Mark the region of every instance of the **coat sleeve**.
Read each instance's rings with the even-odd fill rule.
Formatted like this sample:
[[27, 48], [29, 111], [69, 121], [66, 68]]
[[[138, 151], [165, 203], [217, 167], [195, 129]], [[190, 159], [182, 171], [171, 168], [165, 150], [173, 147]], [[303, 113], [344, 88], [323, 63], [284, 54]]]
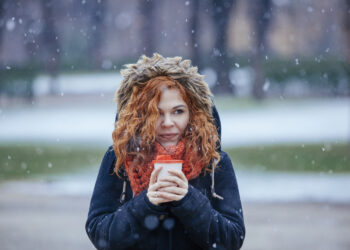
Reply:
[[116, 174], [112, 174], [113, 167], [115, 160], [115, 155], [111, 146], [107, 151], [103, 159], [96, 182], [91, 200], [87, 221], [85, 227], [87, 233], [90, 239], [96, 248], [100, 250], [117, 249], [123, 249], [132, 246], [149, 235], [151, 228], [144, 223], [146, 218], [150, 216], [158, 216], [164, 214], [165, 208], [161, 206], [154, 206], [148, 199], [145, 191], [122, 205], [119, 200], [122, 191], [123, 181]]
[[242, 246], [245, 235], [245, 229], [241, 203], [235, 175], [230, 158], [227, 154], [223, 152], [222, 159], [220, 163], [220, 167], [215, 170], [215, 192], [225, 199], [221, 200], [213, 198], [211, 203], [209, 199], [193, 186], [189, 185], [189, 190], [185, 197], [181, 200], [173, 203], [173, 207], [169, 210], [179, 219], [186, 229], [191, 239], [203, 248], [207, 249], [212, 247], [222, 249], [238, 249]]

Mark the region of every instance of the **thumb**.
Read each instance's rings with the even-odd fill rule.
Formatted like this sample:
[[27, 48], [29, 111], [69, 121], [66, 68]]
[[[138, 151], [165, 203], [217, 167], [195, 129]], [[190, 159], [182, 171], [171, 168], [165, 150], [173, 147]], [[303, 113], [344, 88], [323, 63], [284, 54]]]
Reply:
[[158, 168], [154, 169], [151, 175], [150, 179], [150, 183], [153, 184], [157, 182], [157, 179], [159, 174], [163, 167], [161, 166]]

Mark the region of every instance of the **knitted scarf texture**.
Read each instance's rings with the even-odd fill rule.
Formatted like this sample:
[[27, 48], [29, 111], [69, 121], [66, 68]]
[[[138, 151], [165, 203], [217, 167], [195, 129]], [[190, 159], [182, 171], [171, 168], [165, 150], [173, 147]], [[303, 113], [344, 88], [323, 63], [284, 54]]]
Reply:
[[[190, 159], [190, 154], [193, 152], [185, 152], [185, 144], [184, 140], [180, 140], [176, 146], [169, 146], [165, 148], [155, 141], [155, 153], [152, 160], [156, 159], [158, 155], [169, 155], [175, 160], [183, 160], [184, 162], [182, 167], [182, 171], [185, 175], [188, 180], [196, 178], [201, 172], [203, 168], [203, 165], [201, 161], [197, 161], [191, 168]], [[148, 188], [151, 174], [154, 168], [152, 161], [146, 164], [137, 170], [137, 169], [132, 167], [132, 160], [128, 159], [125, 162], [125, 166], [126, 172], [128, 176], [132, 190], [135, 196], [139, 195], [142, 191]]]

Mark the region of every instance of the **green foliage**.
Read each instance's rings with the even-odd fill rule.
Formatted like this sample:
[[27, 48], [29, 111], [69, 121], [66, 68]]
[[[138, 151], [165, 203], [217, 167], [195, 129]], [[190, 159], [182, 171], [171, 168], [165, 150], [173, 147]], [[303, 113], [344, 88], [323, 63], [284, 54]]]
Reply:
[[[321, 99], [319, 97], [313, 98], [285, 97], [287, 98], [271, 97], [267, 98], [262, 101], [257, 101], [251, 96], [246, 97], [242, 97], [222, 96], [215, 96], [214, 103], [220, 113], [226, 111], [235, 111], [240, 112], [256, 110], [266, 111], [266, 109], [279, 107], [280, 108], [284, 107], [288, 108], [293, 107], [298, 108], [298, 107], [302, 108], [306, 106], [310, 105], [310, 102], [317, 102]], [[336, 98], [328, 98], [329, 102], [337, 100]], [[322, 100], [324, 101], [325, 99], [323, 96]]]
[[[279, 58], [271, 58], [262, 61], [262, 68], [264, 77], [270, 81], [272, 85], [278, 85], [284, 89], [289, 80], [296, 79], [301, 80], [310, 87], [316, 89], [327, 89], [330, 94], [337, 94], [345, 88], [350, 90], [350, 64], [333, 58], [325, 58], [321, 56], [316, 58], [283, 59]], [[9, 68], [0, 69], [0, 93], [4, 93], [9, 96], [19, 96], [30, 97], [33, 95], [32, 90], [33, 81], [38, 74], [45, 72], [45, 65], [34, 63], [17, 66], [12, 66]], [[119, 58], [118, 61], [114, 60], [109, 63], [111, 67], [105, 69], [101, 66], [93, 65], [91, 60], [87, 58], [73, 58], [65, 58], [60, 64], [59, 69], [61, 73], [75, 73], [110, 72], [118, 72], [124, 64], [137, 61], [137, 58], [131, 57]], [[242, 67], [252, 67], [252, 61], [247, 57], [233, 57], [228, 60], [233, 63], [230, 65], [233, 69], [236, 62]], [[210, 56], [203, 56], [202, 68], [207, 67], [214, 67], [213, 61]]]
[[[268, 59], [262, 58], [262, 70], [264, 77], [270, 81], [273, 84], [279, 85], [280, 87], [284, 88], [288, 81], [297, 79], [302, 81], [310, 87], [316, 89], [328, 89], [330, 94], [343, 94], [338, 92], [345, 88], [350, 89], [350, 64], [344, 61], [340, 61], [339, 59], [321, 55], [313, 58], [292, 58], [288, 59], [269, 57]], [[244, 57], [230, 57], [229, 59], [231, 68], [235, 68], [235, 63], [239, 64], [240, 68], [249, 67], [253, 67], [251, 58], [246, 56]], [[211, 60], [211, 56], [206, 56], [203, 61], [202, 68], [209, 67], [213, 67], [214, 60]]]
[[13, 179], [33, 178], [42, 175], [50, 175], [70, 173], [86, 170], [86, 169], [99, 166], [101, 162], [105, 149], [97, 148], [62, 146], [32, 145], [12, 145], [10, 146], [0, 145], [0, 180]]
[[0, 93], [4, 93], [9, 96], [20, 96], [30, 98], [33, 96], [33, 92], [32, 88], [33, 82], [38, 73], [38, 69], [31, 66], [17, 68], [12, 68], [8, 66], [8, 69], [0, 69]]
[[231, 148], [227, 150], [236, 167], [253, 170], [283, 171], [292, 172], [320, 172], [335, 173], [350, 172], [350, 149], [349, 145], [343, 144], [323, 144], [319, 145], [288, 145], [266, 146], [253, 147]]
[[336, 87], [344, 79], [348, 79], [346, 84], [349, 84], [350, 74], [350, 67], [348, 63], [342, 61], [336, 60], [330, 58], [326, 59], [322, 57], [312, 60], [308, 59], [280, 60], [267, 60], [263, 65], [263, 70], [265, 74], [265, 77], [271, 80], [280, 84], [285, 84], [288, 79], [296, 78], [306, 80], [309, 85], [315, 87], [319, 86], [332, 88]]

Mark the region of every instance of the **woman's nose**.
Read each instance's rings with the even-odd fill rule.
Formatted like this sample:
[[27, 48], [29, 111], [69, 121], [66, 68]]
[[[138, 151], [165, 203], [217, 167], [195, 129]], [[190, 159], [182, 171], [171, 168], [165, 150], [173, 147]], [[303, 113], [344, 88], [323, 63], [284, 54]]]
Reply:
[[164, 117], [162, 125], [166, 127], [171, 126], [173, 125], [173, 121], [171, 116], [169, 115], [164, 115]]

